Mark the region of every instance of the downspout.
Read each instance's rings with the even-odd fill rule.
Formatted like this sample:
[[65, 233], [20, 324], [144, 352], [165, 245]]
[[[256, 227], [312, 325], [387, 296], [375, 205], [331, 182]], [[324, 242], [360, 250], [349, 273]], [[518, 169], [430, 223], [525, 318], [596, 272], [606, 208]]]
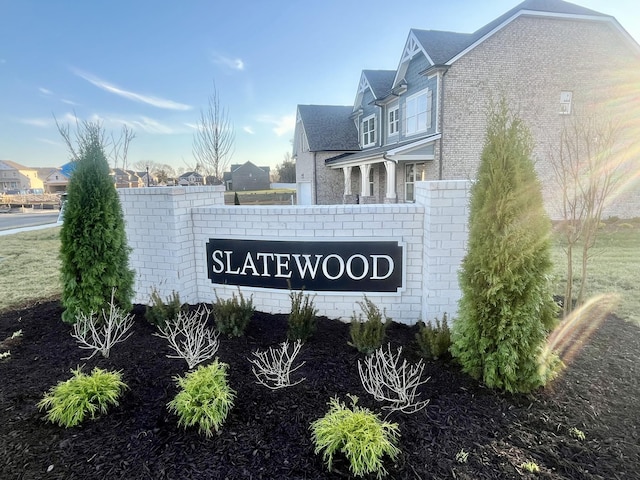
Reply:
[[438, 179], [443, 181], [443, 147], [444, 113], [444, 78], [448, 70], [443, 70], [441, 78], [440, 93], [441, 100], [440, 101], [440, 113], [439, 117], [440, 123], [440, 135], [439, 162], [439, 175]]
[[317, 153], [318, 152], [314, 151], [313, 156], [313, 179], [314, 205], [317, 205], [317, 170], [316, 159]]

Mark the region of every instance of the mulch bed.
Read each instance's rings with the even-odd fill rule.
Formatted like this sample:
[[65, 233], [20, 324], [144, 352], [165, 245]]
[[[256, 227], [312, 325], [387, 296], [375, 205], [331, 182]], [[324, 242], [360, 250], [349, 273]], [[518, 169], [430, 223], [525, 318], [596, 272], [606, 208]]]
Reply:
[[[183, 429], [165, 406], [178, 392], [173, 377], [186, 373], [186, 362], [165, 357], [171, 352], [164, 340], [152, 335], [154, 328], [144, 320], [144, 307], [136, 306], [135, 335], [113, 348], [109, 359], [82, 360], [88, 351], [80, 350], [60, 318], [62, 310], [58, 302], [51, 301], [0, 314], [0, 342], [21, 328], [24, 336], [18, 341], [0, 343], [0, 353], [10, 347], [11, 356], [0, 361], [0, 479], [290, 479], [349, 478], [347, 463], [339, 460], [330, 473], [314, 450], [309, 424], [326, 413], [328, 400], [335, 395], [346, 401], [348, 392], [361, 398], [359, 403], [381, 413], [380, 405], [363, 390], [357, 371], [358, 352], [348, 345], [348, 324], [320, 317], [317, 332], [300, 353], [299, 360], [307, 362], [297, 373], [307, 379], [294, 387], [273, 391], [255, 383], [247, 357], [255, 350], [278, 344], [285, 338], [287, 316], [256, 313], [245, 337], [233, 339], [222, 337], [218, 357], [230, 365], [229, 382], [239, 395], [220, 433], [208, 439], [193, 429]], [[611, 316], [586, 340], [576, 332], [571, 344], [581, 346], [562, 375], [548, 387], [532, 395], [508, 395], [489, 390], [462, 373], [457, 365], [449, 360], [426, 361], [425, 375], [432, 377], [422, 390], [422, 397], [432, 400], [427, 408], [413, 415], [394, 413], [388, 419], [400, 424], [402, 453], [395, 465], [387, 459], [388, 479], [499, 479], [522, 478], [573, 479], [640, 479], [640, 328]], [[45, 421], [36, 404], [50, 387], [71, 377], [70, 370], [82, 364], [87, 373], [95, 366], [122, 371], [129, 389], [107, 415], [67, 430]], [[393, 324], [387, 334], [393, 347], [402, 346], [407, 360], [418, 361], [414, 336], [417, 328]], [[530, 461], [537, 463], [541, 471], [533, 475], [522, 470], [521, 464]], [[465, 464], [455, 459], [462, 449], [469, 454]], [[584, 441], [571, 434], [572, 427], [585, 432]]]

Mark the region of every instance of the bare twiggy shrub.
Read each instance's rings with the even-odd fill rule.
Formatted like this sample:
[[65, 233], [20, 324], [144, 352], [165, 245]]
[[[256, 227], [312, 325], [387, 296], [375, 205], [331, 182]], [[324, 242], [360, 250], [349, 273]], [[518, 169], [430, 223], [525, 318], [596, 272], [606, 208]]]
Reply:
[[289, 351], [289, 342], [286, 341], [280, 344], [279, 348], [271, 347], [266, 351], [262, 352], [258, 351], [252, 352], [256, 358], [248, 360], [254, 365], [252, 370], [257, 379], [257, 383], [261, 384], [271, 389], [277, 389], [295, 385], [300, 383], [306, 379], [304, 378], [292, 383], [290, 377], [291, 373], [303, 366], [305, 361], [292, 369], [292, 365], [302, 346], [302, 342], [298, 339], [293, 345], [293, 349], [291, 353]]
[[198, 364], [213, 357], [219, 348], [219, 333], [212, 328], [207, 328], [206, 324], [211, 311], [203, 305], [195, 311], [190, 312], [180, 311], [174, 319], [167, 319], [164, 326], [158, 325], [159, 333], [153, 334], [167, 340], [171, 348], [175, 351], [177, 355], [167, 355], [168, 358], [182, 358], [187, 362], [189, 369], [193, 369]]
[[405, 359], [400, 363], [402, 348], [401, 346], [395, 355], [391, 351], [390, 343], [386, 350], [382, 347], [378, 348], [362, 362], [358, 360], [358, 368], [363, 388], [378, 401], [387, 402], [391, 404], [382, 408], [393, 411], [400, 411], [407, 414], [415, 413], [428, 405], [429, 400], [419, 400], [420, 393], [416, 392], [419, 386], [426, 383], [430, 378], [421, 379], [424, 368], [422, 360], [414, 365], [409, 365]]
[[117, 343], [122, 342], [129, 338], [133, 332], [127, 333], [133, 325], [133, 315], [127, 314], [115, 304], [115, 288], [112, 289], [111, 300], [109, 304], [109, 312], [103, 309], [100, 315], [91, 312], [87, 315], [83, 313], [79, 313], [73, 327], [71, 335], [80, 344], [80, 348], [94, 351], [89, 357], [82, 358], [87, 360], [93, 357], [96, 353], [100, 352], [104, 358], [108, 358], [111, 348]]

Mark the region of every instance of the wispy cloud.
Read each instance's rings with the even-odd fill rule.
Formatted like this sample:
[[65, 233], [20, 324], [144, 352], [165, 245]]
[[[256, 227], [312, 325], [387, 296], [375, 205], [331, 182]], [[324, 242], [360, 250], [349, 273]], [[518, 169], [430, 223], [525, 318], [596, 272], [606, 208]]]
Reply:
[[279, 137], [294, 131], [295, 127], [295, 115], [286, 115], [279, 117], [275, 117], [271, 115], [262, 115], [257, 117], [257, 120], [261, 122], [274, 125], [272, 130]]
[[62, 144], [61, 142], [56, 142], [49, 139], [43, 138], [37, 138], [38, 141], [42, 143], [59, 147], [63, 145]]
[[53, 93], [52, 91], [43, 87], [39, 87], [38, 89], [42, 94], [47, 95], [52, 95]]
[[72, 72], [95, 86], [101, 89], [127, 99], [159, 108], [173, 110], [191, 110], [192, 106], [180, 103], [170, 100], [138, 93], [123, 89], [100, 78], [91, 74], [72, 67]]
[[229, 69], [241, 71], [245, 70], [245, 65], [244, 61], [240, 58], [234, 58], [224, 55], [217, 53], [212, 53], [212, 63], [223, 66]]
[[66, 104], [73, 106], [78, 106], [81, 105], [73, 101], [66, 99], [61, 99], [60, 101]]
[[41, 127], [45, 128], [50, 126], [55, 122], [51, 119], [35, 118], [26, 118], [24, 119], [20, 119], [19, 122], [23, 124], [32, 126]]
[[252, 127], [250, 126], [244, 126], [242, 130], [249, 134], [254, 135], [255, 133]]

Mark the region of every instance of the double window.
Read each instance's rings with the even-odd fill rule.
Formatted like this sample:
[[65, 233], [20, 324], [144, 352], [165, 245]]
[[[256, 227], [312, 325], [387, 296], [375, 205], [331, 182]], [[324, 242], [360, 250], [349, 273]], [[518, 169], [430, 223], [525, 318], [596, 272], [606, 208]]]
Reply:
[[431, 127], [432, 109], [432, 90], [426, 89], [416, 94], [411, 96], [406, 99], [406, 135], [411, 135], [427, 131]]
[[400, 107], [396, 106], [389, 110], [388, 117], [388, 134], [389, 136], [398, 134], [399, 130], [399, 108]]
[[425, 163], [409, 163], [405, 165], [405, 201], [410, 202], [415, 201], [415, 181], [421, 181], [426, 180], [426, 167]]
[[362, 123], [362, 148], [374, 145], [376, 141], [376, 134], [375, 115], [370, 116], [365, 118]]

